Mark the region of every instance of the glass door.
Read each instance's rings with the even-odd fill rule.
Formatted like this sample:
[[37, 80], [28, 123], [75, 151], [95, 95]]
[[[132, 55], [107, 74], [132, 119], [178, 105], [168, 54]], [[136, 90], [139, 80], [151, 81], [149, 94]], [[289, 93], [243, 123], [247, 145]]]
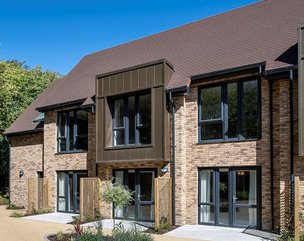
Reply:
[[242, 227], [257, 227], [257, 209], [258, 205], [257, 200], [258, 200], [257, 193], [257, 170], [252, 170], [245, 169], [243, 170], [233, 170], [233, 197], [232, 201], [233, 209], [233, 226]]
[[129, 204], [124, 207], [120, 208], [114, 208], [114, 214], [116, 218], [120, 218], [124, 219], [142, 221], [154, 221], [154, 179], [156, 174], [155, 170], [141, 169], [127, 169], [123, 170], [114, 170], [114, 182], [125, 187], [133, 193], [133, 200]]
[[141, 221], [153, 221], [154, 219], [154, 185], [155, 171], [145, 171], [139, 170], [138, 173], [138, 178], [137, 193], [136, 191], [137, 196], [136, 200], [138, 203], [138, 220]]
[[248, 227], [259, 228], [260, 224], [259, 220], [260, 220], [259, 196], [260, 190], [260, 175], [259, 168], [255, 167], [247, 167], [243, 168], [225, 168], [203, 169], [199, 170], [199, 200], [198, 204], [199, 214], [199, 223], [206, 224], [210, 224], [223, 226], [242, 227]]
[[68, 212], [79, 213], [80, 191], [80, 178], [85, 177], [88, 175], [86, 173], [62, 172], [58, 172], [57, 175], [57, 210], [60, 212]]

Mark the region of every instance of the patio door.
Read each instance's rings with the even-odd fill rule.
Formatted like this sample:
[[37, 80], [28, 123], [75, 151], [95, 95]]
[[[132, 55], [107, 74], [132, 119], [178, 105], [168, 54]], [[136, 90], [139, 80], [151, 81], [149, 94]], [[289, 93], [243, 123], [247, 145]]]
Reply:
[[115, 218], [118, 218], [131, 220], [153, 222], [154, 220], [154, 180], [156, 172], [154, 169], [125, 169], [123, 170], [115, 170], [114, 173], [115, 183], [122, 185], [129, 190], [133, 192], [133, 199], [130, 204], [124, 207], [120, 208], [115, 208], [114, 211]]
[[85, 177], [87, 177], [87, 173], [83, 172], [58, 172], [57, 175], [57, 211], [62, 212], [80, 213], [79, 212], [79, 204], [80, 200], [79, 196], [80, 190], [80, 178]]
[[247, 227], [260, 228], [260, 201], [260, 172], [258, 167], [245, 167], [243, 168], [225, 168], [203, 169], [199, 170], [199, 223], [204, 224], [210, 224], [223, 226], [240, 227]]

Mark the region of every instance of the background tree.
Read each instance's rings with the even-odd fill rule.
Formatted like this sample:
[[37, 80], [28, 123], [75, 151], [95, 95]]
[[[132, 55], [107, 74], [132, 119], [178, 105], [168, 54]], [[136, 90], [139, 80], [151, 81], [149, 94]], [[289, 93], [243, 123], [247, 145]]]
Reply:
[[39, 66], [31, 69], [22, 62], [14, 60], [12, 61], [0, 61], [0, 190], [8, 186], [8, 143], [3, 135], [3, 131], [10, 126], [13, 122], [40, 93], [55, 79], [61, 77], [58, 73], [51, 71], [45, 71]]

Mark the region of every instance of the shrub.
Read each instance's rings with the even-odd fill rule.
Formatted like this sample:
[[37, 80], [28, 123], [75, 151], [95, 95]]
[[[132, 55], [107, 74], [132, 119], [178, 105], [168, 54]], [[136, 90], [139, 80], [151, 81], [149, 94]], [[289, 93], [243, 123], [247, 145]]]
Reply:
[[131, 241], [129, 240], [136, 241], [152, 241], [154, 240], [152, 236], [148, 233], [143, 233], [139, 231], [134, 224], [131, 230], [125, 230], [123, 225], [121, 223], [117, 225], [116, 225], [112, 235], [114, 241]]
[[2, 195], [0, 195], [0, 205], [8, 205], [9, 203], [9, 202], [8, 198]]
[[[133, 198], [132, 197], [132, 192], [124, 188], [123, 186], [115, 184], [109, 184], [111, 185], [107, 185], [106, 190], [102, 193], [102, 197], [107, 203], [111, 204], [115, 207], [123, 207], [123, 206], [128, 204]], [[115, 227], [115, 219], [113, 214], [113, 230]]]
[[18, 212], [17, 211], [13, 212], [10, 216], [11, 217], [17, 218], [24, 217], [24, 213]]
[[158, 233], [162, 231], [168, 230], [170, 227], [171, 226], [166, 217], [161, 217], [159, 225], [156, 227], [155, 228], [156, 233]]

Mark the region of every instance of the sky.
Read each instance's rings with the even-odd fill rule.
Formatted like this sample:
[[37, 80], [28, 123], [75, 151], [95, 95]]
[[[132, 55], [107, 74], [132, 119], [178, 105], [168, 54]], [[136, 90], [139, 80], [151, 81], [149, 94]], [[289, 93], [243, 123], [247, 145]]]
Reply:
[[65, 76], [85, 55], [166, 30], [227, 11], [257, 2], [257, 0], [164, 0], [106, 0], [6, 0], [0, 0], [0, 60], [19, 60], [32, 68], [39, 65], [44, 69], [53, 70]]

